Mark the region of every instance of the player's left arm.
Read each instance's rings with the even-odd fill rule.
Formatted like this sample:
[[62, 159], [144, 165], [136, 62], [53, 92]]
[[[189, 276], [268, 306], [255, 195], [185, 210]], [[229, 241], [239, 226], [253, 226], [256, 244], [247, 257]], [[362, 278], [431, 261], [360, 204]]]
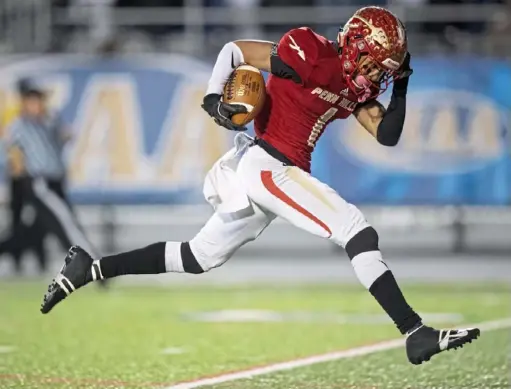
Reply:
[[401, 136], [405, 120], [406, 112], [406, 97], [409, 77], [412, 72], [409, 66], [410, 57], [408, 53], [402, 68], [406, 76], [396, 80], [394, 84], [391, 99], [389, 106], [385, 109], [382, 104], [375, 100], [372, 100], [360, 106], [354, 111], [354, 115], [361, 125], [371, 134], [377, 139], [380, 144], [387, 146], [395, 146], [398, 142]]
[[372, 135], [376, 138], [378, 133], [378, 128], [383, 119], [386, 112], [385, 107], [381, 103], [376, 100], [372, 100], [368, 102], [357, 107], [353, 114], [357, 120], [362, 126], [365, 129]]

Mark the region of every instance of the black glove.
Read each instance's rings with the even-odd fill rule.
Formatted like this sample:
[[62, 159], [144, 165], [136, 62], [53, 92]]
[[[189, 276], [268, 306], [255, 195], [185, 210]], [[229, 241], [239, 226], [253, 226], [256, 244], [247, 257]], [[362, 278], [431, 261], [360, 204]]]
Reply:
[[394, 83], [393, 91], [399, 94], [406, 94], [409, 80], [409, 77], [412, 75], [413, 71], [410, 66], [410, 62], [411, 56], [409, 52], [407, 52], [404, 61], [399, 70], [399, 74]]
[[413, 72], [413, 69], [411, 69], [410, 64], [411, 56], [409, 52], [407, 52], [404, 60], [400, 70], [401, 71], [401, 75], [400, 78], [406, 78], [411, 76]]
[[221, 101], [221, 95], [215, 94], [209, 94], [204, 97], [202, 107], [210, 116], [214, 118], [215, 123], [232, 131], [246, 131], [247, 127], [235, 125], [231, 120], [232, 116], [239, 113], [247, 113], [246, 107], [238, 104], [229, 104]]

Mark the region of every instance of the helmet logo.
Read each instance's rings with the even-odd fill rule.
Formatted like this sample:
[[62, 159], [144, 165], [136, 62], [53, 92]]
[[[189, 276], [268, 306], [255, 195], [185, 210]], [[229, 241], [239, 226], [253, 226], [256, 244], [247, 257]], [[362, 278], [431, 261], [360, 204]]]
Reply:
[[374, 41], [384, 48], [385, 50], [389, 50], [390, 49], [390, 45], [389, 40], [386, 33], [385, 32], [381, 27], [376, 27], [373, 25], [371, 20], [368, 20], [360, 16], [356, 16], [369, 27], [371, 31], [371, 33], [367, 38]]
[[390, 50], [390, 46], [388, 38], [384, 30], [381, 28], [372, 27], [372, 33], [370, 37], [370, 39], [371, 39], [376, 42], [386, 50]]

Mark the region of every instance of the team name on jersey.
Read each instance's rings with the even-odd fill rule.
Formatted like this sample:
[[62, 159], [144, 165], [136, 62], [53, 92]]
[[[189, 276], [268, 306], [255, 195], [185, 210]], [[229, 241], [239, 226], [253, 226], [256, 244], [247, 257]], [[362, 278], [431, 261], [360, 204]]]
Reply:
[[316, 95], [321, 99], [332, 104], [337, 104], [338, 106], [351, 112], [355, 110], [357, 103], [352, 101], [333, 93], [318, 87], [311, 92], [311, 94]]

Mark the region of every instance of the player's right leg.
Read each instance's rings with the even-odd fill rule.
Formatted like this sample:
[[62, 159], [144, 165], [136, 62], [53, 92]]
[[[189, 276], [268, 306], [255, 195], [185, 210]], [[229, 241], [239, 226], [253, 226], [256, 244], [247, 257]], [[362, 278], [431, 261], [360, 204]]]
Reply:
[[357, 277], [393, 321], [400, 332], [407, 335], [407, 355], [411, 363], [418, 364], [428, 360], [434, 355], [444, 351], [457, 348], [479, 336], [479, 330], [475, 328], [458, 330], [437, 330], [423, 325], [421, 318], [408, 303], [403, 295], [393, 274], [385, 262], [379, 249], [379, 238], [375, 229], [368, 223], [360, 210], [343, 199], [331, 188], [297, 167], [287, 165], [271, 155], [261, 147], [253, 146], [244, 156], [239, 165], [238, 171], [247, 192], [253, 201], [298, 227], [313, 234], [327, 239], [345, 248]]
[[274, 220], [274, 215], [264, 211], [255, 204], [250, 203], [249, 207], [236, 212], [225, 214], [218, 212], [214, 213], [197, 235], [188, 242], [179, 242], [171, 241], [155, 243], [143, 248], [104, 257], [99, 260], [95, 260], [82, 248], [75, 246], [70, 249], [65, 260], [65, 264], [50, 285], [44, 299], [41, 309], [41, 313], [48, 313], [54, 306], [76, 290], [91, 282], [125, 275], [148, 274], [157, 274], [169, 272], [200, 274], [222, 265], [233, 255], [236, 250], [246, 243], [255, 239]]

